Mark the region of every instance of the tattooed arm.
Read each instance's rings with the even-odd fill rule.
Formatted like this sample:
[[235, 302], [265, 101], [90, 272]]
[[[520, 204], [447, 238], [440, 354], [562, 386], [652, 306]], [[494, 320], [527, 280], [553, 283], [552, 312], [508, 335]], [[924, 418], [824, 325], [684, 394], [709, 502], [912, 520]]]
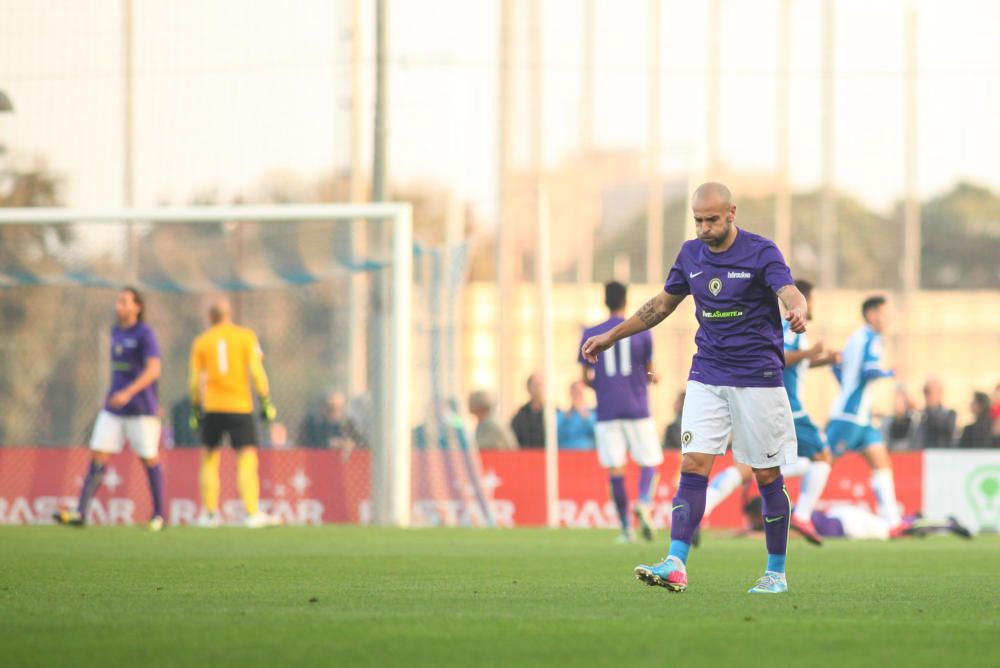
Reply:
[[636, 313], [619, 325], [603, 334], [591, 337], [583, 344], [582, 351], [584, 358], [591, 363], [595, 363], [599, 353], [611, 347], [617, 341], [653, 327], [660, 323], [672, 313], [684, 298], [684, 295], [674, 295], [664, 291], [644, 304]]
[[786, 308], [785, 319], [790, 322], [790, 326], [793, 332], [800, 333], [806, 331], [807, 315], [808, 308], [806, 299], [793, 283], [777, 289], [776, 294]]

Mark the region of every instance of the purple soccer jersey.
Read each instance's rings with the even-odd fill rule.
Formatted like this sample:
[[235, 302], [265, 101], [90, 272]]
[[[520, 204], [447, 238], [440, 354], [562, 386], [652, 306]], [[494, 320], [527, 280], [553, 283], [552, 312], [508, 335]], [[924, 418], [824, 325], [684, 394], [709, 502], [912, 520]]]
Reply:
[[[160, 358], [161, 354], [154, 332], [147, 324], [141, 322], [127, 329], [123, 329], [117, 326], [113, 328], [111, 336], [111, 351], [112, 373], [111, 384], [106, 400], [113, 394], [123, 389], [135, 380], [143, 371], [149, 358]], [[157, 392], [157, 383], [154, 382], [135, 395], [125, 406], [115, 409], [105, 405], [105, 410], [114, 414], [126, 416], [156, 415], [158, 407]]]
[[712, 252], [701, 240], [691, 240], [684, 243], [665, 283], [665, 291], [673, 295], [693, 295], [699, 327], [695, 338], [697, 351], [693, 359], [689, 379], [711, 385], [745, 387], [779, 387], [783, 385], [784, 356], [782, 323], [776, 290], [793, 283], [791, 273], [780, 252], [770, 240], [739, 228], [737, 236], [731, 248], [721, 253]]
[[[593, 386], [597, 399], [597, 421], [646, 418], [650, 416], [647, 389], [648, 384], [647, 367], [652, 361], [652, 337], [649, 331], [643, 331], [626, 339], [620, 340], [611, 348], [598, 355], [594, 370]], [[590, 337], [606, 332], [624, 321], [621, 317], [613, 317], [608, 320], [584, 331], [580, 347]], [[578, 363], [588, 365], [581, 351], [578, 355]]]

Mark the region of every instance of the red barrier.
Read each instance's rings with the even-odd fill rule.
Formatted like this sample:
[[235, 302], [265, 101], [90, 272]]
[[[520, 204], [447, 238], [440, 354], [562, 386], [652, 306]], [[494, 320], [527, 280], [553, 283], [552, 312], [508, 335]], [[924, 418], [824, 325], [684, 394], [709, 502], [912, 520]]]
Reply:
[[[497, 514], [500, 523], [509, 526], [542, 525], [546, 523], [543, 455], [542, 451], [483, 451], [482, 455], [484, 478], [494, 489], [494, 497], [503, 512]], [[608, 481], [594, 454], [586, 452], [559, 452], [560, 526], [613, 528], [618, 526], [615, 509], [609, 498]], [[824, 496], [824, 501], [842, 500], [865, 501], [874, 508], [874, 500], [869, 487], [870, 469], [859, 455], [850, 454], [835, 462]], [[919, 511], [922, 495], [922, 455], [918, 453], [892, 454], [898, 499], [908, 514]], [[672, 501], [679, 472], [680, 453], [668, 451], [655, 489], [653, 515], [659, 526], [668, 526]], [[718, 507], [707, 522], [706, 526], [735, 528], [743, 526], [740, 510], [740, 494], [736, 493]], [[626, 485], [632, 499], [637, 495], [638, 469], [630, 464], [626, 476]], [[799, 479], [791, 478], [786, 482], [792, 499], [798, 497]], [[714, 473], [720, 472], [732, 462], [730, 453], [715, 463]]]
[[[287, 451], [262, 451], [260, 457], [262, 510], [276, 514], [289, 524], [353, 523], [359, 521], [369, 489], [369, 461], [367, 451], [354, 451], [346, 462], [338, 451], [291, 450]], [[75, 505], [90, 456], [86, 449], [0, 448], [0, 523], [17, 524], [51, 523], [51, 514], [59, 507]], [[145, 470], [133, 453], [127, 451], [111, 458], [103, 481], [88, 512], [88, 522], [98, 524], [132, 524], [148, 520], [152, 509]], [[175, 449], [160, 453], [164, 469], [167, 523], [188, 525], [197, 517], [200, 508], [199, 475], [200, 454], [198, 450]], [[237, 521], [242, 515], [242, 505], [236, 492], [234, 452], [223, 449], [221, 472], [221, 512], [226, 521]]]
[[[353, 523], [367, 521], [369, 486], [369, 460], [367, 451], [354, 451], [346, 461], [339, 452], [310, 450], [262, 451], [260, 458], [262, 509], [278, 514], [289, 524]], [[84, 449], [0, 448], [0, 524], [47, 524], [58, 507], [75, 505], [90, 454]], [[482, 473], [487, 496], [492, 494], [495, 519], [500, 526], [545, 525], [544, 464], [542, 451], [482, 452]], [[559, 457], [561, 526], [613, 528], [618, 525], [607, 487], [607, 478], [592, 452], [561, 452]], [[145, 472], [133, 453], [127, 452], [112, 458], [103, 483], [90, 508], [88, 521], [97, 524], [131, 524], [145, 521], [152, 512]], [[198, 484], [199, 451], [176, 449], [162, 453], [166, 484], [167, 522], [173, 525], [193, 522], [200, 508]], [[861, 458], [851, 454], [835, 463], [824, 499], [875, 502], [868, 487], [869, 470]], [[919, 510], [922, 493], [922, 456], [919, 452], [893, 455], [898, 499], [909, 513]], [[679, 454], [669, 451], [657, 482], [654, 500], [654, 516], [662, 527], [667, 525], [679, 466]], [[418, 522], [433, 512], [449, 523], [478, 522], [468, 503], [415, 498], [413, 515]], [[229, 449], [223, 450], [222, 477], [222, 513], [228, 521], [237, 521], [243, 510], [235, 490], [235, 460]], [[709, 522], [712, 527], [741, 527], [738, 493], [717, 508]], [[634, 496], [638, 478], [636, 468], [630, 467], [626, 476], [630, 495]], [[787, 486], [794, 501], [799, 481], [792, 479]], [[728, 456], [715, 467], [717, 473], [730, 461]], [[423, 487], [416, 483], [413, 490], [418, 494]]]

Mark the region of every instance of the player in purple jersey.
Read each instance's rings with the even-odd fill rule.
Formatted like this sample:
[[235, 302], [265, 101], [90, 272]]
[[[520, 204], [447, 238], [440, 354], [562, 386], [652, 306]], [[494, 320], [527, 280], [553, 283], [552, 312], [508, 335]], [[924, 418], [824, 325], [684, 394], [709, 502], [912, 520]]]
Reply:
[[696, 336], [697, 351], [692, 361], [682, 419], [682, 461], [680, 482], [673, 503], [670, 554], [659, 564], [638, 566], [634, 571], [640, 580], [678, 592], [687, 588], [686, 563], [693, 535], [703, 516], [709, 475], [716, 456], [724, 453], [731, 434], [735, 461], [751, 465], [762, 496], [768, 560], [764, 575], [749, 592], [754, 593], [779, 593], [787, 591], [785, 572], [790, 503], [779, 467], [796, 461], [796, 442], [790, 403], [783, 387], [784, 350], [779, 298], [784, 305], [791, 330], [797, 333], [805, 332], [807, 306], [779, 250], [770, 240], [735, 227], [736, 208], [728, 187], [718, 183], [703, 183], [691, 198], [697, 237], [683, 245], [669, 274], [663, 292], [651, 299], [630, 318], [605, 333], [589, 338], [582, 347], [583, 356], [591, 363], [620, 340], [651, 328], [668, 317], [688, 294], [693, 294], [699, 326]]
[[[631, 542], [628, 510], [629, 502], [625, 486], [626, 450], [640, 467], [638, 499], [632, 508], [645, 540], [654, 540], [654, 530], [650, 512], [651, 494], [654, 487], [657, 469], [664, 460], [649, 409], [647, 385], [657, 380], [652, 365], [652, 337], [648, 331], [643, 331], [607, 349], [592, 363], [585, 359], [581, 348], [578, 361], [582, 366], [584, 382], [594, 388], [597, 398], [597, 419], [595, 437], [599, 461], [608, 471], [612, 496], [618, 513], [622, 531], [618, 542]], [[622, 283], [612, 282], [605, 285], [605, 302], [610, 314], [609, 319], [584, 331], [581, 345], [592, 337], [610, 330], [624, 322], [627, 288]]]
[[53, 517], [58, 523], [75, 526], [85, 526], [90, 501], [100, 485], [110, 456], [120, 452], [127, 440], [145, 465], [153, 502], [153, 515], [148, 525], [151, 530], [158, 531], [164, 526], [163, 501], [164, 482], [162, 468], [157, 459], [161, 424], [158, 416], [157, 381], [161, 372], [161, 354], [154, 332], [145, 322], [145, 309], [143, 297], [135, 288], [126, 287], [119, 293], [116, 303], [117, 324], [111, 332], [111, 356], [112, 378], [103, 409], [99, 412], [91, 437], [92, 460], [84, 480], [77, 509], [64, 509]]

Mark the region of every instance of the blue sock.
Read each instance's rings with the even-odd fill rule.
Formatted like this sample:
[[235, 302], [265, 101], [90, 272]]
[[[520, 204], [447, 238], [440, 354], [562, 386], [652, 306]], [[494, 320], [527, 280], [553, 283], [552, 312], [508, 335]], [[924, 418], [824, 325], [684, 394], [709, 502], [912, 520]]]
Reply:
[[765, 570], [784, 574], [785, 568], [786, 554], [769, 554], [768, 556], [767, 567]]
[[671, 540], [668, 556], [679, 558], [681, 562], [686, 564], [691, 545], [680, 540]]

